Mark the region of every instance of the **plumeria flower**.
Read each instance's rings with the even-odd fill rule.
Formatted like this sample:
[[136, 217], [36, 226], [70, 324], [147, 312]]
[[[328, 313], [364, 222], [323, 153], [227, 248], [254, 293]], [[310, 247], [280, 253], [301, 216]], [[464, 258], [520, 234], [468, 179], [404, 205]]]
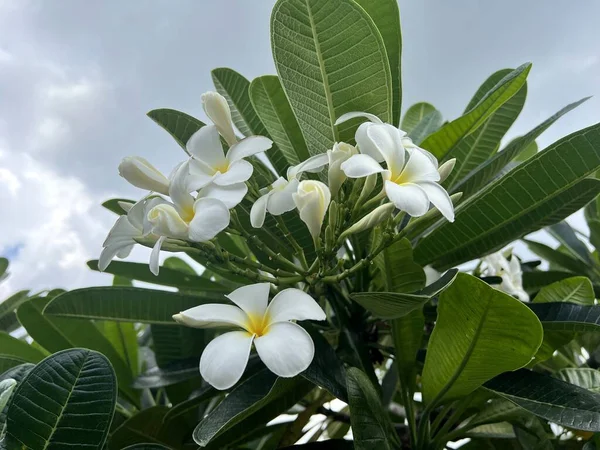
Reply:
[[152, 250], [151, 261], [156, 263], [151, 264], [151, 268], [155, 268], [158, 274], [158, 258], [163, 241], [168, 237], [196, 242], [205, 242], [210, 240], [229, 225], [230, 219], [229, 209], [233, 208], [239, 204], [246, 194], [247, 190], [245, 183], [239, 183], [223, 186], [212, 184], [201, 189], [195, 198], [190, 192], [194, 190], [192, 185], [198, 181], [189, 173], [189, 161], [185, 161], [177, 168], [172, 178], [169, 189], [169, 195], [172, 201], [157, 205], [148, 212], [148, 220], [152, 226], [152, 232], [160, 237]]
[[522, 272], [519, 260], [512, 254], [510, 261], [504, 256], [502, 252], [497, 252], [483, 258], [482, 261], [484, 265], [483, 273], [487, 276], [501, 276], [502, 282], [498, 287], [500, 290], [525, 302], [529, 301], [529, 296], [523, 288], [522, 281]]
[[201, 98], [204, 111], [217, 128], [218, 131], [228, 144], [230, 146], [236, 144], [238, 140], [234, 130], [233, 125], [230, 108], [226, 99], [220, 94], [214, 91], [210, 91], [202, 94]]
[[331, 200], [331, 194], [328, 187], [322, 182], [310, 180], [306, 180], [299, 183], [297, 192], [293, 194], [293, 201], [298, 209], [301, 220], [306, 224], [314, 241], [317, 243], [324, 219]]
[[[447, 192], [439, 183], [441, 179], [437, 161], [433, 155], [415, 146], [406, 150], [403, 142], [404, 132], [389, 124], [382, 123], [377, 117], [370, 114], [360, 113], [348, 113], [338, 119], [337, 124], [358, 116], [368, 117], [371, 121], [360, 125], [355, 136], [360, 153], [351, 157], [340, 166], [349, 178], [361, 178], [377, 173], [382, 173], [385, 192], [390, 201], [395, 204], [398, 209], [405, 211], [412, 216], [416, 217], [424, 215], [432, 203], [450, 222], [454, 222], [454, 210], [452, 202]], [[386, 169], [380, 165], [381, 160], [386, 162]]]
[[144, 158], [136, 156], [123, 158], [118, 168], [119, 174], [131, 184], [139, 188], [167, 195], [169, 186], [169, 180], [163, 174]]
[[321, 154], [309, 158], [303, 162], [295, 166], [289, 167], [287, 173], [287, 178], [279, 177], [253, 205], [251, 210], [250, 217], [252, 227], [259, 228], [263, 226], [267, 211], [273, 215], [280, 215], [293, 210], [296, 206], [294, 202], [293, 197], [297, 190], [300, 182], [299, 179], [304, 171], [314, 173], [321, 171], [324, 166], [328, 164], [328, 154]]
[[100, 271], [104, 271], [108, 266], [115, 256], [122, 258], [126, 258], [130, 253], [133, 247], [136, 243], [135, 239], [149, 236], [151, 232], [151, 225], [147, 218], [148, 211], [157, 206], [166, 202], [161, 197], [154, 197], [152, 198], [145, 198], [132, 205], [131, 203], [125, 202], [119, 202], [120, 206], [127, 211], [127, 215], [121, 215], [109, 232], [107, 237], [103, 244], [103, 249], [99, 258], [98, 267]]
[[217, 337], [206, 346], [200, 360], [200, 373], [207, 382], [217, 389], [228, 389], [237, 383], [245, 370], [253, 343], [260, 358], [271, 371], [281, 377], [294, 377], [308, 368], [314, 356], [314, 344], [309, 334], [300, 326], [291, 321], [298, 320], [325, 320], [326, 316], [323, 310], [309, 295], [298, 289], [291, 288], [280, 291], [268, 305], [270, 283], [259, 283], [238, 288], [226, 296], [237, 306], [222, 304], [206, 304], [191, 308], [173, 316], [177, 322], [187, 326], [200, 328], [233, 327], [240, 330], [227, 332]]
[[327, 152], [329, 166], [328, 171], [328, 186], [333, 197], [335, 197], [348, 176], [341, 170], [341, 165], [352, 156], [357, 154], [358, 150], [353, 146], [343, 142], [335, 143], [333, 149]]

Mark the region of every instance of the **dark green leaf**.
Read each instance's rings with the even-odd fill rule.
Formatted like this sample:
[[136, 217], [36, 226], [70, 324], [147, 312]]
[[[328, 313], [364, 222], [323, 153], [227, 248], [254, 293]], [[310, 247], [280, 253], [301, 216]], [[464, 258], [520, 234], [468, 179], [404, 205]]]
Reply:
[[600, 371], [589, 368], [566, 368], [559, 371], [554, 375], [558, 378], [566, 382], [597, 393], [600, 393]]
[[28, 300], [29, 290], [22, 290], [9, 297], [0, 303], [0, 330], [8, 332], [14, 331], [19, 325], [15, 312], [19, 305]]
[[153, 110], [147, 113], [148, 117], [149, 117], [171, 135], [175, 140], [184, 150], [189, 139], [195, 132], [205, 125], [203, 122], [185, 113], [171, 109], [165, 109], [167, 108]]
[[17, 357], [31, 363], [36, 363], [42, 360], [46, 355], [36, 348], [28, 344], [26, 341], [18, 339], [6, 333], [0, 332], [0, 350], [3, 354]]
[[395, 363], [398, 369], [398, 377], [401, 384], [401, 388], [406, 389], [409, 393], [414, 392], [415, 388], [417, 369], [416, 359], [418, 350], [422, 348], [423, 334], [424, 331], [425, 319], [421, 308], [413, 310], [404, 316], [392, 321], [392, 334], [395, 350]]
[[184, 361], [177, 361], [163, 367], [154, 367], [140, 374], [133, 382], [133, 387], [137, 389], [152, 388], [158, 388], [173, 385], [189, 379], [199, 377], [198, 358]]
[[31, 363], [24, 363], [9, 369], [0, 375], [0, 381], [4, 380], [9, 378], [17, 380], [19, 382], [32, 370], [35, 365]]
[[341, 439], [330, 439], [324, 441], [301, 444], [295, 445], [288, 447], [283, 448], [282, 450], [351, 450], [355, 448], [354, 444], [352, 441]]
[[47, 358], [35, 367], [16, 388], [7, 415], [7, 427], [6, 444], [8, 448], [24, 448], [35, 450], [59, 448], [100, 449], [106, 440], [111, 423], [117, 395], [116, 378], [109, 362], [102, 354], [86, 349], [72, 349], [57, 353]]
[[569, 224], [563, 221], [548, 227], [548, 232], [563, 245], [566, 250], [572, 255], [584, 263], [592, 266], [594, 263], [592, 256], [586, 245], [577, 237], [574, 231]]
[[531, 294], [536, 292], [543, 287], [554, 282], [559, 281], [563, 279], [572, 277], [574, 275], [568, 272], [554, 271], [533, 271], [527, 272], [527, 271], [523, 273], [523, 286], [526, 291]]
[[374, 261], [383, 279], [383, 284], [388, 291], [404, 293], [417, 291], [423, 287], [425, 283], [425, 274], [422, 268], [414, 262], [412, 247], [408, 239], [404, 238], [389, 246], [376, 257]]
[[119, 205], [120, 202], [125, 203], [135, 204], [134, 200], [119, 198], [113, 198], [115, 199], [110, 199], [102, 203], [102, 206], [112, 212], [118, 215], [126, 215], [128, 212]]
[[544, 244], [537, 242], [524, 239], [523, 240], [531, 251], [540, 257], [555, 265], [572, 272], [576, 274], [582, 274], [587, 272], [587, 267], [582, 262], [567, 254], [559, 250], [550, 247]]
[[123, 450], [171, 450], [170, 448], [159, 444], [145, 443], [141, 443], [143, 444], [136, 444], [123, 448]]
[[214, 330], [192, 328], [181, 326], [174, 326], [158, 324], [152, 324], [151, 329], [153, 340], [153, 349], [155, 353], [157, 363], [159, 367], [169, 367], [172, 363], [183, 360], [195, 359], [197, 367], [197, 362], [203, 350], [208, 343], [215, 335]]
[[533, 303], [528, 305], [531, 310], [536, 314], [544, 326], [544, 330], [551, 331], [570, 331], [575, 332], [596, 331], [600, 331], [600, 306], [583, 306], [575, 304], [558, 302], [560, 303]]

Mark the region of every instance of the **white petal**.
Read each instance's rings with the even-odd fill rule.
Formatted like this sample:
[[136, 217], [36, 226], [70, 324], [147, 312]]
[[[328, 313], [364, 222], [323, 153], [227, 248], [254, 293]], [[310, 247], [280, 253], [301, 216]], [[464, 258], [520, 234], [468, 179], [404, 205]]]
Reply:
[[301, 220], [306, 224], [314, 240], [319, 237], [322, 226], [331, 198], [331, 194], [327, 186], [322, 182], [310, 180], [306, 180], [299, 183], [297, 192], [293, 194], [294, 201], [298, 209]]
[[189, 164], [189, 176], [188, 187], [190, 188], [190, 192], [196, 190], [200, 189], [205, 186], [212, 182], [214, 178], [218, 173], [214, 169], [210, 167], [205, 163], [196, 159], [192, 159]]
[[[428, 158], [437, 169], [439, 164], [439, 163], [437, 159], [432, 153], [413, 144], [413, 147], [411, 148], [405, 146], [409, 152], [418, 151], [420, 152]], [[410, 139], [408, 138], [403, 138], [403, 143], [406, 139]]]
[[356, 132], [355, 137], [359, 151], [363, 154], [370, 156], [378, 162], [384, 162], [384, 155], [382, 155], [378, 148], [368, 136], [367, 133], [368, 129], [374, 126], [380, 126], [370, 122], [366, 122], [361, 124], [358, 128]]
[[344, 114], [337, 119], [334, 125], [338, 125], [346, 121], [359, 117], [364, 117], [370, 120], [371, 122], [379, 124], [383, 123], [378, 117], [370, 113], [362, 112], [350, 112]]
[[[418, 183], [422, 181], [430, 181], [437, 182], [441, 178], [437, 168], [425, 154], [417, 150], [415, 150], [410, 153], [409, 159], [404, 168], [399, 176], [401, 180], [401, 183]], [[396, 173], [392, 175], [395, 177]]]
[[251, 320], [262, 322], [263, 317], [267, 308], [270, 289], [270, 283], [258, 283], [256, 284], [248, 285], [238, 288], [226, 296], [246, 313]]
[[146, 212], [147, 199], [143, 198], [137, 202], [128, 210], [127, 214], [127, 218], [132, 226], [140, 230], [144, 229], [143, 228], [144, 220]]
[[128, 257], [132, 250], [135, 245], [136, 244], [133, 244], [126, 246], [119, 249], [116, 255], [118, 258], [123, 259]]
[[296, 324], [288, 322], [282, 322], [271, 325], [263, 336], [256, 337], [254, 341], [256, 349], [260, 358], [272, 372], [281, 377], [292, 377], [297, 375], [307, 369], [313, 360], [314, 354], [314, 344], [310, 336], [303, 328]]
[[141, 157], [127, 157], [123, 159], [118, 168], [120, 175], [133, 185], [140, 188], [165, 194], [167, 194], [169, 184], [169, 180], [149, 162], [145, 159]]
[[240, 161], [233, 162], [224, 173], [219, 174], [214, 178], [213, 182], [218, 185], [223, 186], [244, 182], [248, 180], [251, 176], [253, 172], [253, 168], [252, 164], [247, 161], [243, 160], [238, 160]]
[[103, 248], [98, 261], [98, 268], [100, 272], [103, 272], [108, 266], [122, 247], [118, 246], [109, 246]]
[[385, 190], [388, 197], [395, 205], [399, 209], [414, 217], [418, 217], [421, 216], [427, 212], [429, 208], [429, 200], [427, 194], [419, 185], [408, 183], [399, 185], [390, 181], [385, 181]]
[[314, 173], [318, 172], [322, 170], [324, 166], [328, 164], [328, 157], [326, 153], [313, 156], [295, 166], [290, 167], [287, 172], [287, 176], [288, 180], [298, 177], [302, 172], [307, 172]]
[[229, 210], [225, 204], [219, 200], [211, 198], [199, 198], [194, 205], [194, 216], [189, 225], [189, 240], [197, 242], [204, 242], [210, 240], [229, 225], [230, 219], [230, 215]]
[[214, 184], [210, 184], [199, 191], [197, 198], [214, 198], [221, 201], [230, 209], [231, 209], [238, 205], [243, 199], [247, 193], [248, 189], [245, 183], [238, 183], [225, 186], [221, 186]]
[[132, 239], [141, 235], [141, 230], [132, 225], [129, 221], [127, 216], [121, 215], [117, 220], [109, 232], [103, 244], [104, 247], [121, 243], [129, 243], [136, 242]]
[[268, 193], [260, 197], [253, 205], [250, 212], [250, 217], [251, 225], [255, 228], [259, 228], [263, 226], [266, 214], [268, 199], [272, 192], [268, 192]]
[[262, 136], [252, 136], [245, 138], [230, 148], [227, 154], [227, 159], [230, 164], [242, 159], [267, 150], [271, 148], [273, 143], [270, 139]]
[[157, 241], [154, 246], [151, 253], [149, 265], [150, 270], [156, 277], [159, 273], [159, 259], [160, 251], [162, 244], [166, 238], [165, 236], [161, 236]]
[[217, 127], [213, 125], [202, 127], [190, 137], [186, 145], [186, 148], [189, 154], [202, 161], [210, 167], [215, 168], [215, 169], [226, 164], [226, 161]]
[[426, 193], [429, 200], [442, 214], [449, 222], [453, 222], [455, 217], [453, 204], [448, 194], [444, 188], [438, 184], [433, 182], [422, 182], [418, 184]]
[[387, 169], [391, 171], [393, 176], [400, 173], [404, 166], [406, 150], [402, 144], [400, 130], [389, 124], [384, 124], [380, 125], [374, 125], [368, 128], [366, 132], [368, 138], [383, 156], [387, 164]]
[[350, 178], [359, 178], [382, 172], [385, 170], [381, 166], [374, 158], [365, 154], [357, 154], [359, 155], [354, 155], [340, 165], [343, 172]]
[[209, 91], [201, 95], [203, 107], [207, 115], [216, 126], [219, 132], [224, 138], [229, 145], [234, 145], [237, 141], [233, 127], [230, 108], [225, 97], [216, 92]]
[[148, 220], [152, 227], [152, 232], [157, 235], [181, 239], [186, 239], [188, 235], [188, 225], [181, 217], [172, 204], [165, 203], [156, 206], [151, 209], [148, 214]]
[[293, 210], [295, 206], [293, 194], [297, 192], [299, 181], [295, 179], [286, 184], [283, 189], [276, 189], [272, 191], [267, 204], [267, 210], [274, 215], [280, 215], [286, 212]]
[[308, 294], [298, 289], [292, 288], [288, 288], [278, 293], [272, 300], [267, 309], [267, 313], [270, 323], [274, 323], [292, 320], [325, 320], [326, 316], [323, 310], [313, 298]]
[[142, 231], [142, 236], [146, 236], [151, 233], [152, 229], [152, 225], [148, 218], [148, 213], [156, 206], [163, 204], [170, 204], [161, 197], [152, 197], [146, 201], [144, 207], [144, 211]]
[[207, 345], [202, 354], [200, 361], [200, 372], [202, 377], [211, 385], [215, 388], [221, 390], [229, 389], [237, 383], [243, 374], [248, 361], [253, 339], [254, 336], [244, 331], [235, 331], [226, 333], [214, 339]]
[[191, 192], [188, 184], [190, 178], [189, 165], [189, 161], [186, 161], [180, 165], [172, 176], [169, 188], [169, 195], [177, 210], [184, 220], [189, 220], [191, 212], [193, 207], [194, 199], [190, 192]]
[[205, 328], [229, 327], [236, 326], [245, 329], [248, 325], [249, 321], [246, 313], [236, 306], [223, 304], [203, 304], [183, 311], [173, 316], [174, 320], [181, 324], [192, 327]]

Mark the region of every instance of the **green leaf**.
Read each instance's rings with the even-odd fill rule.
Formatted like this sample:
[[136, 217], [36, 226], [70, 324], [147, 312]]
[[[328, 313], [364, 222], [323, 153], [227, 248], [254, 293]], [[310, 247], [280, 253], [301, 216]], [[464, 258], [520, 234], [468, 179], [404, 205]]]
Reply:
[[156, 388], [170, 386], [199, 376], [198, 365], [198, 358], [183, 361], [171, 362], [171, 364], [165, 364], [164, 367], [154, 367], [144, 372], [137, 377], [133, 383], [133, 387], [137, 389]]
[[547, 231], [564, 246], [567, 252], [584, 263], [584, 264], [593, 265], [594, 261], [590, 252], [587, 247], [576, 235], [574, 231], [569, 224], [564, 221], [555, 224], [548, 227]]
[[[173, 421], [178, 421], [184, 419], [188, 414], [197, 412], [200, 405], [222, 393], [210, 386], [207, 386], [196, 396], [169, 409], [166, 415], [164, 416], [163, 421], [166, 424]], [[195, 417], [196, 421], [197, 417]]]
[[140, 444], [136, 444], [123, 448], [123, 450], [171, 450], [170, 448], [159, 444], [146, 443], [142, 443]]
[[111, 344], [125, 363], [133, 376], [137, 376], [139, 369], [137, 335], [134, 323], [129, 323], [106, 321], [99, 321], [95, 323], [102, 333]]
[[101, 353], [110, 360], [119, 381], [119, 389], [129, 400], [136, 404], [139, 400], [139, 394], [131, 387], [133, 376], [128, 366], [108, 340], [92, 322], [68, 319], [43, 315], [42, 311], [51, 302], [51, 298], [42, 297], [32, 299], [21, 305], [17, 311], [17, 317], [30, 336], [48, 351], [55, 352], [75, 347], [87, 348]]
[[9, 297], [0, 303], [0, 330], [11, 332], [18, 328], [19, 324], [15, 312], [19, 305], [28, 300], [29, 290], [22, 290]]
[[172, 136], [179, 145], [185, 150], [187, 142], [192, 135], [202, 127], [205, 125], [203, 122], [185, 113], [176, 110], [164, 108], [166, 109], [158, 109], [148, 112], [147, 115], [149, 117]]
[[392, 321], [392, 334], [395, 350], [395, 363], [398, 369], [398, 377], [402, 388], [406, 388], [408, 393], [414, 393], [416, 384], [417, 366], [416, 362], [418, 351], [422, 348], [425, 319], [422, 309], [416, 309], [401, 317]]
[[412, 130], [408, 135], [412, 139], [415, 144], [419, 145], [430, 135], [436, 131], [442, 126], [443, 120], [442, 114], [438, 111], [434, 110], [422, 119]]
[[589, 98], [585, 98], [581, 100], [568, 105], [540, 124], [524, 136], [513, 140], [506, 148], [496, 154], [493, 158], [489, 159], [473, 170], [451, 189], [450, 193], [463, 192], [463, 200], [470, 196], [475, 192], [484, 186], [504, 169], [506, 165], [529, 147], [531, 143], [557, 120], [565, 114], [572, 110], [587, 100]]
[[[445, 156], [445, 160], [456, 158], [456, 163], [452, 172], [443, 185], [450, 187], [474, 169], [493, 155], [499, 147], [501, 141], [508, 130], [516, 120], [523, 108], [527, 94], [527, 84], [525, 83], [516, 93], [502, 105], [478, 128], [473, 132], [459, 141]], [[473, 98], [465, 113], [484, 97], [486, 93], [511, 72], [511, 69], [505, 69], [492, 74], [483, 84]]]
[[453, 284], [441, 294], [438, 306], [438, 318], [429, 342], [422, 380], [424, 402], [437, 404], [468, 395], [488, 380], [505, 371], [518, 369], [528, 364], [542, 342], [543, 333], [541, 324], [525, 305], [514, 298], [491, 287], [484, 282], [468, 274], [459, 273]]
[[469, 428], [489, 424], [508, 421], [509, 423], [515, 418], [521, 415], [525, 410], [511, 402], [502, 398], [495, 398], [484, 406], [476, 415], [469, 419], [468, 424]]
[[135, 201], [133, 200], [121, 198], [113, 198], [115, 199], [110, 199], [103, 202], [102, 206], [112, 212], [118, 215], [126, 215], [127, 211], [120, 206], [118, 202], [126, 203], [135, 204]]
[[376, 257], [374, 262], [380, 273], [383, 279], [383, 283], [388, 291], [397, 292], [414, 292], [422, 288], [425, 283], [425, 274], [422, 268], [413, 261], [413, 249], [408, 239], [404, 238], [389, 246]]
[[7, 270], [9, 266], [9, 261], [8, 259], [4, 257], [0, 257], [0, 281], [6, 278], [7, 274]]
[[24, 363], [7, 370], [0, 375], [0, 381], [11, 378], [19, 382], [32, 370], [35, 365], [31, 363]]
[[385, 411], [379, 397], [368, 376], [356, 368], [352, 367], [347, 370], [347, 380], [349, 399], [350, 415], [353, 434], [354, 448], [358, 450], [367, 450], [392, 449], [399, 448], [398, 438], [388, 416]]
[[21, 358], [10, 355], [5, 355], [0, 352], [0, 373], [6, 372], [11, 369], [26, 363], [26, 361]]
[[[307, 159], [309, 155], [300, 127], [279, 80], [277, 76], [267, 75], [254, 79], [250, 85], [250, 98], [255, 110], [281, 154], [273, 153], [271, 148], [268, 152], [269, 159], [280, 174], [285, 176], [287, 165], [295, 165]], [[283, 156], [283, 162], [279, 156]]]
[[533, 156], [538, 153], [539, 149], [537, 144], [535, 140], [534, 140], [521, 151], [513, 160], [514, 161], [519, 163], [525, 161]]
[[274, 59], [280, 79], [302, 131], [311, 155], [322, 153], [339, 141], [352, 142], [357, 121], [346, 122], [338, 128], [333, 123], [344, 113], [355, 111], [365, 111], [376, 115], [385, 122], [392, 122], [392, 79], [386, 49], [381, 35], [375, 24], [364, 9], [351, 0], [331, 0], [325, 3], [320, 0], [279, 0], [274, 7], [271, 18], [271, 40]]
[[573, 273], [558, 271], [536, 271], [523, 272], [523, 286], [526, 291], [531, 294], [536, 292], [543, 287], [554, 282], [559, 281], [563, 279], [572, 277]]
[[400, 114], [402, 99], [401, 64], [402, 40], [398, 2], [395, 0], [355, 0], [368, 14], [374, 22], [382, 37], [385, 47], [390, 67], [392, 84], [392, 124], [397, 125], [400, 123]]
[[[103, 272], [124, 277], [131, 279], [159, 285], [176, 287], [181, 290], [192, 291], [207, 291], [224, 292], [228, 289], [218, 283], [197, 275], [188, 274], [178, 270], [163, 266], [157, 276], [153, 275], [150, 271], [147, 264], [117, 261], [113, 261]], [[90, 269], [98, 271], [98, 260], [90, 260], [87, 264]]]
[[540, 417], [563, 426], [576, 429], [596, 432], [600, 431], [600, 395], [549, 376], [527, 370], [523, 369], [517, 371], [504, 373], [487, 382], [484, 387], [494, 392], [504, 398]]
[[531, 63], [526, 63], [511, 72], [504, 77], [471, 109], [464, 115], [445, 125], [439, 130], [427, 138], [421, 145], [423, 148], [428, 150], [435, 155], [438, 159], [442, 159], [452, 151], [467, 136], [473, 132], [480, 126], [496, 111], [520, 90], [525, 83], [526, 79], [531, 67]]
[[15, 338], [6, 333], [0, 333], [0, 351], [6, 355], [11, 355], [32, 363], [36, 363], [42, 360], [46, 355], [36, 348], [28, 344], [26, 341]]
[[165, 367], [176, 361], [194, 359], [197, 367], [197, 362], [203, 350], [208, 343], [215, 335], [215, 331], [210, 329], [199, 329], [187, 327], [180, 325], [176, 326], [157, 324], [152, 324], [151, 329], [153, 341], [153, 348], [155, 353], [157, 364], [161, 367]]
[[558, 378], [566, 382], [593, 392], [600, 393], [600, 371], [589, 368], [566, 368], [559, 371], [554, 375]]
[[11, 396], [12, 392], [16, 386], [17, 381], [11, 378], [0, 381], [0, 412], [2, 411], [8, 402], [8, 401]]
[[541, 289], [532, 302], [537, 303], [565, 302], [589, 306], [594, 304], [595, 297], [593, 287], [591, 281], [585, 277], [572, 277], [551, 284]]
[[550, 247], [544, 244], [537, 242], [524, 239], [523, 240], [531, 251], [540, 257], [553, 264], [559, 266], [562, 268], [577, 274], [582, 274], [587, 272], [587, 267], [580, 261], [561, 251]]
[[395, 319], [406, 315], [417, 309], [421, 309], [423, 305], [449, 286], [454, 280], [458, 272], [456, 268], [447, 272], [438, 280], [420, 291], [413, 294], [390, 292], [368, 292], [351, 294], [351, 299], [358, 303], [377, 317], [385, 319]]
[[33, 450], [40, 450], [54, 448], [102, 448], [107, 437], [116, 403], [117, 391], [115, 375], [108, 360], [102, 354], [86, 349], [71, 349], [54, 354], [44, 360], [35, 367], [16, 388], [8, 410], [6, 444], [7, 448], [25, 448]]
[[313, 384], [301, 378], [279, 378], [266, 369], [257, 373], [236, 386], [225, 399], [202, 420], [194, 431], [193, 437], [195, 442], [202, 447], [204, 447], [227, 432], [227, 436], [235, 437], [239, 433], [247, 433], [255, 427], [266, 423], [291, 407], [306, 395], [312, 389]]
[[210, 293], [199, 293], [195, 295], [129, 287], [93, 287], [73, 290], [58, 296], [48, 304], [44, 311], [44, 315], [88, 319], [164, 324], [176, 326], [176, 322], [172, 319], [172, 315], [195, 306], [206, 303], [221, 303], [225, 300], [222, 294]]
[[545, 330], [550, 331], [564, 331], [581, 332], [592, 331], [596, 332], [600, 330], [600, 306], [585, 306], [569, 303], [533, 303], [528, 305], [531, 310], [537, 315]]
[[285, 450], [352, 450], [356, 448], [353, 443], [353, 441], [342, 439], [331, 439], [324, 441], [313, 442], [302, 444], [294, 445], [289, 447], [285, 447]]
[[440, 268], [453, 266], [499, 249], [511, 241], [539, 228], [558, 222], [587, 203], [600, 192], [600, 181], [593, 179], [583, 179], [600, 168], [600, 125], [594, 125], [565, 137], [520, 165], [504, 177], [488, 185], [482, 192], [463, 203], [456, 209], [456, 218], [454, 223], [445, 222], [420, 241], [415, 250], [415, 259], [423, 265], [433, 263]]
[[400, 128], [407, 133], [410, 134], [417, 125], [429, 115], [437, 110], [432, 104], [425, 102], [420, 102], [411, 106], [405, 113], [402, 119], [401, 123]]

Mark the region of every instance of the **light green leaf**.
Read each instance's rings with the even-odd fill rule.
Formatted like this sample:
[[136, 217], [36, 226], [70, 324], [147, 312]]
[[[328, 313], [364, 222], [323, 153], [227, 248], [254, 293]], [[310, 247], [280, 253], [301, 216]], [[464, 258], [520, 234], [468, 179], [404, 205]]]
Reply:
[[205, 125], [203, 122], [185, 113], [176, 110], [164, 108], [166, 109], [158, 109], [148, 112], [147, 115], [156, 123], [171, 135], [175, 140], [184, 150], [189, 139], [195, 132]]
[[426, 117], [437, 110], [432, 104], [425, 102], [420, 102], [411, 106], [405, 113], [402, 119], [400, 127], [405, 132], [410, 134], [417, 125]]
[[436, 131], [442, 126], [443, 120], [442, 114], [438, 111], [434, 110], [424, 117], [412, 130], [408, 135], [412, 139], [415, 144], [420, 145], [424, 139]]
[[536, 229], [558, 222], [587, 203], [600, 192], [600, 181], [593, 179], [583, 179], [600, 168], [600, 125], [594, 125], [565, 137], [520, 165], [504, 177], [490, 184], [478, 195], [467, 200], [456, 209], [456, 219], [454, 223], [444, 223], [419, 242], [415, 250], [415, 259], [423, 265], [434, 263], [438, 268], [450, 267], [502, 248], [506, 244]]
[[566, 368], [559, 371], [554, 375], [558, 378], [566, 382], [597, 393], [600, 393], [600, 371], [589, 368]]
[[44, 315], [88, 319], [151, 323], [171, 325], [176, 326], [176, 322], [172, 319], [172, 315], [195, 306], [206, 303], [224, 303], [224, 295], [214, 293], [199, 293], [195, 295], [129, 287], [94, 287], [73, 290], [59, 296], [50, 302], [44, 311]]
[[395, 350], [395, 363], [398, 369], [398, 378], [401, 384], [401, 388], [406, 389], [408, 393], [414, 393], [416, 384], [417, 368], [416, 360], [418, 351], [422, 348], [425, 319], [422, 309], [418, 308], [399, 318], [392, 321], [392, 334]]
[[15, 387], [16, 387], [17, 381], [11, 378], [0, 381], [0, 412], [2, 412], [8, 401]]
[[285, 176], [287, 165], [295, 165], [307, 159], [309, 155], [300, 127], [279, 80], [277, 76], [267, 75], [254, 79], [250, 85], [250, 97], [255, 110], [283, 157], [283, 162], [277, 153], [273, 154], [272, 150], [268, 150], [268, 157], [281, 176]]
[[531, 67], [530, 63], [522, 65], [502, 78], [469, 112], [447, 124], [426, 139], [421, 146], [435, 155], [438, 159], [442, 159], [452, 151], [461, 141], [465, 137], [472, 133], [480, 126], [501, 106], [517, 93], [525, 83], [526, 79]]
[[385, 47], [390, 67], [392, 83], [392, 124], [397, 126], [400, 122], [400, 114], [402, 99], [401, 64], [402, 40], [399, 7], [397, 0], [355, 0], [368, 14], [374, 22], [382, 37]]
[[[502, 139], [519, 115], [524, 105], [527, 94], [527, 84], [525, 83], [514, 95], [503, 104], [478, 128], [473, 132], [459, 141], [445, 156], [445, 160], [456, 158], [456, 163], [452, 172], [443, 185], [450, 187], [494, 154], [499, 147]], [[486, 93], [511, 72], [511, 69], [505, 69], [492, 74], [484, 83], [477, 92], [467, 108], [467, 112], [484, 97]]]
[[526, 306], [514, 298], [491, 287], [484, 282], [468, 274], [459, 273], [453, 284], [441, 294], [438, 306], [438, 318], [429, 342], [422, 380], [424, 402], [438, 404], [443, 401], [448, 401], [468, 395], [488, 380], [503, 372], [520, 368], [529, 363], [542, 342], [543, 332], [541, 324]]
[[28, 344], [26, 341], [18, 339], [6, 333], [0, 332], [0, 351], [6, 355], [11, 355], [32, 363], [36, 363], [42, 360], [46, 355], [36, 348]]
[[454, 280], [458, 272], [457, 268], [447, 271], [440, 279], [418, 292], [411, 294], [396, 292], [368, 292], [351, 294], [351, 298], [377, 317], [385, 319], [395, 319], [404, 316], [417, 309], [421, 309], [423, 305], [449, 286]]
[[302, 131], [311, 155], [322, 153], [339, 141], [352, 142], [357, 121], [346, 122], [338, 128], [333, 123], [344, 113], [355, 111], [365, 111], [376, 115], [385, 122], [392, 122], [392, 79], [386, 50], [380, 33], [373, 21], [364, 10], [352, 0], [331, 0], [324, 3], [320, 0], [279, 0], [274, 7], [271, 18], [271, 40], [274, 59], [280, 79]]
[[494, 392], [504, 398], [540, 417], [563, 426], [576, 429], [596, 432], [600, 431], [600, 395], [549, 376], [527, 370], [523, 369], [517, 371], [504, 373], [487, 382], [484, 387]]
[[136, 202], [133, 200], [121, 198], [115, 198], [102, 202], [102, 206], [112, 212], [118, 215], [126, 215], [127, 213], [119, 204], [119, 202], [129, 203], [133, 205]]
[[305, 396], [313, 388], [313, 384], [301, 378], [279, 378], [266, 369], [252, 376], [235, 387], [226, 398], [199, 423], [193, 434], [194, 441], [203, 448], [225, 433], [233, 439], [239, 438], [240, 434], [247, 433], [259, 425], [264, 425], [270, 420], [284, 412]]
[[495, 177], [513, 160], [520, 154], [527, 149], [532, 142], [562, 116], [575, 108], [587, 100], [589, 98], [585, 98], [581, 100], [568, 105], [540, 124], [528, 133], [521, 137], [513, 140], [509, 145], [495, 155], [471, 171], [458, 183], [453, 186], [450, 193], [463, 192], [463, 200], [470, 196], [484, 186]]
[[137, 335], [134, 324], [132, 323], [105, 321], [98, 321], [97, 326], [125, 363], [134, 377], [138, 374], [139, 370]]
[[117, 391], [115, 375], [108, 360], [102, 354], [86, 349], [72, 349], [57, 353], [45, 359], [34, 368], [15, 389], [7, 415], [7, 427], [6, 444], [7, 448], [26, 448], [32, 450], [41, 450], [53, 448], [102, 448], [108, 435], [116, 401]]
[[513, 160], [514, 161], [519, 163], [525, 161], [539, 152], [539, 148], [535, 140], [534, 140], [521, 151]]
[[412, 247], [408, 239], [404, 238], [389, 246], [376, 257], [374, 261], [381, 275], [384, 285], [388, 291], [404, 293], [417, 291], [425, 286], [425, 274], [422, 268], [413, 261], [413, 252]]
[[[103, 272], [149, 283], [160, 285], [176, 287], [181, 290], [192, 291], [212, 291], [224, 293], [227, 289], [218, 283], [197, 275], [187, 274], [181, 271], [167, 267], [162, 267], [157, 277], [151, 273], [147, 264], [118, 261], [113, 261]], [[98, 272], [98, 260], [92, 260], [87, 263], [89, 268]]]
[[600, 331], [600, 306], [583, 306], [571, 303], [561, 303], [533, 303], [528, 305], [531, 310], [536, 314], [546, 331], [564, 331], [581, 332], [592, 331], [596, 332]]
[[30, 336], [45, 349], [51, 352], [55, 352], [75, 347], [86, 348], [100, 352], [110, 360], [119, 381], [119, 388], [128, 399], [136, 404], [139, 400], [139, 395], [131, 386], [133, 379], [132, 374], [128, 366], [108, 340], [92, 322], [68, 319], [43, 315], [42, 311], [50, 302], [52, 298], [42, 297], [32, 299], [20, 306], [17, 311], [17, 317]]
[[352, 367], [347, 370], [347, 380], [349, 399], [350, 415], [353, 434], [354, 448], [358, 450], [374, 450], [385, 449], [390, 450], [399, 448], [398, 439], [389, 418], [382, 405], [378, 394], [367, 375], [356, 368]]
[[595, 297], [593, 287], [591, 281], [585, 277], [573, 277], [550, 284], [541, 289], [534, 299], [534, 303], [566, 302], [571, 303], [590, 306], [594, 304]]

